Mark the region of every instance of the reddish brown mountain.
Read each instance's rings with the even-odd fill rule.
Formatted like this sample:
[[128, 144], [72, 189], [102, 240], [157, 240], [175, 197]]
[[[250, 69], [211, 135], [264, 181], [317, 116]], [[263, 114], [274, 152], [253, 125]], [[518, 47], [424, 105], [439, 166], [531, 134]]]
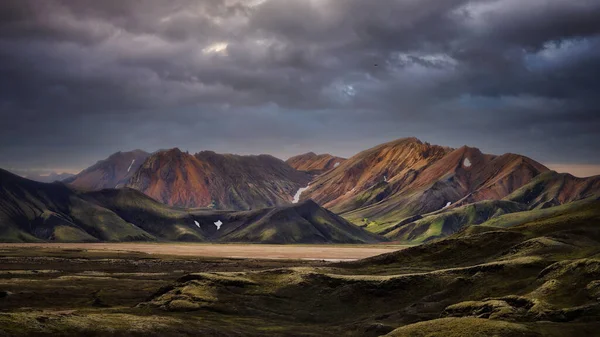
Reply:
[[[379, 201], [412, 182], [420, 172], [447, 154], [450, 149], [421, 142], [415, 138], [405, 138], [380, 145], [362, 152], [348, 159], [337, 168], [318, 177], [311, 183], [311, 187], [302, 195], [302, 199], [311, 198], [321, 204], [338, 212], [346, 211]], [[378, 191], [382, 193], [370, 193], [373, 195], [364, 195], [368, 191]]]
[[595, 176], [583, 178], [575, 177], [569, 174], [548, 171], [540, 175], [505, 198], [505, 199], [528, 205], [529, 208], [545, 208], [564, 204], [575, 201], [597, 196], [600, 196], [600, 176]]
[[499, 156], [483, 154], [478, 149], [466, 147], [454, 150], [421, 142], [413, 137], [384, 144], [363, 152], [349, 159], [336, 170], [331, 171], [319, 177], [311, 184], [311, 188], [302, 195], [303, 198], [311, 198], [357, 223], [364, 222], [369, 223], [372, 231], [379, 232], [405, 218], [478, 201], [502, 199], [548, 169], [542, 165], [526, 157], [510, 154]]
[[96, 190], [106, 188], [111, 188], [122, 187], [137, 170], [150, 154], [141, 150], [136, 150], [128, 152], [118, 152], [110, 156], [106, 159], [100, 161], [76, 175], [63, 181], [77, 188], [85, 190]]
[[337, 167], [347, 159], [338, 157], [328, 154], [320, 154], [318, 155], [313, 152], [307, 153], [292, 157], [287, 160], [286, 159], [286, 163], [297, 170], [307, 172], [313, 174], [321, 174]]
[[157, 152], [149, 157], [130, 180], [127, 186], [138, 190], [166, 204], [181, 207], [208, 207], [220, 209], [232, 209], [239, 210], [266, 207], [290, 203], [296, 191], [301, 187], [306, 186], [310, 179], [308, 174], [297, 171], [282, 161], [269, 155], [245, 156], [226, 154], [219, 154], [209, 151], [200, 152], [194, 155], [182, 152], [178, 149]]

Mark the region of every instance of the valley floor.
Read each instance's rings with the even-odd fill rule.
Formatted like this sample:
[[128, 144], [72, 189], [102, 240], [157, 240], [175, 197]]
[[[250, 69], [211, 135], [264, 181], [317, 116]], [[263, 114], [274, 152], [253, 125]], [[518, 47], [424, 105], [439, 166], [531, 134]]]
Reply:
[[332, 262], [337, 261], [351, 261], [400, 250], [410, 246], [398, 245], [278, 245], [254, 244], [221, 244], [185, 243], [0, 243], [0, 253], [5, 249], [19, 248], [28, 249], [65, 249], [69, 250], [78, 249], [94, 252], [133, 252], [157, 255], [193, 256], [200, 257], [235, 258], [276, 259], [321, 260]]

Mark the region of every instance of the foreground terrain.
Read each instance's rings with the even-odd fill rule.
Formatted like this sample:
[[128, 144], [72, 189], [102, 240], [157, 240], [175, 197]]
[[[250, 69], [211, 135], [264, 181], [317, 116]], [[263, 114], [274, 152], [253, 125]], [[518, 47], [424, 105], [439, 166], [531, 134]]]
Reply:
[[600, 329], [600, 203], [596, 199], [559, 213], [537, 214], [514, 225], [508, 222], [469, 226], [447, 238], [389, 253], [351, 262], [325, 263], [320, 261], [236, 259], [149, 255], [141, 253], [88, 251], [81, 249], [64, 249], [3, 247], [0, 267], [0, 333], [9, 336], [51, 335], [124, 336], [176, 336], [183, 335], [240, 336], [456, 336], [595, 336]]

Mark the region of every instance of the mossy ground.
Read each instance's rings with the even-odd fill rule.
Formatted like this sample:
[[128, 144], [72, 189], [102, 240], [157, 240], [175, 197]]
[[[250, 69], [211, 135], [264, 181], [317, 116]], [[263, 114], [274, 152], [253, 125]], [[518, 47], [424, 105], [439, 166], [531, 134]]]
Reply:
[[392, 336], [595, 336], [600, 326], [600, 209], [583, 207], [552, 217], [545, 217], [510, 227], [473, 226], [445, 239], [354, 262], [329, 264], [297, 261], [272, 261], [153, 256], [137, 253], [100, 253], [81, 250], [44, 250], [2, 249], [0, 264], [0, 290], [4, 296], [0, 300], [0, 335], [19, 336], [56, 335], [167, 336], [201, 335], [228, 336], [377, 336], [388, 334]]

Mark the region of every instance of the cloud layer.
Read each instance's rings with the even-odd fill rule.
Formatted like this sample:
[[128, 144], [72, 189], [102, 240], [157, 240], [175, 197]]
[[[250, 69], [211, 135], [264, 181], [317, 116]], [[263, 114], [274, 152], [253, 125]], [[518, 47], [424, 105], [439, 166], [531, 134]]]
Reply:
[[349, 156], [357, 151], [386, 140], [413, 135], [434, 143], [453, 146], [470, 144], [491, 152], [519, 152], [544, 162], [600, 164], [600, 97], [600, 2], [589, 0], [478, 0], [239, 0], [116, 1], [7, 0], [0, 2], [0, 167], [83, 167], [112, 152], [137, 148], [149, 150], [177, 146], [192, 151], [210, 149], [221, 152], [270, 153], [283, 157], [310, 150]]

